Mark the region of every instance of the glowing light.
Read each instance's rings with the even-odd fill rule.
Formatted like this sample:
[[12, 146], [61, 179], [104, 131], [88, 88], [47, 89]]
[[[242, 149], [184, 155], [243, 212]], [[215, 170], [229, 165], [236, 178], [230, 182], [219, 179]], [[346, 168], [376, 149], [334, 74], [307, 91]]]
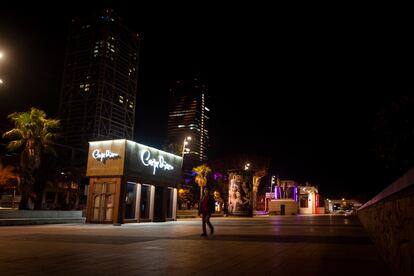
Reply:
[[2, 59], [4, 55], [2, 54], [4, 53], [0, 52], [0, 59]]
[[111, 159], [117, 159], [119, 158], [119, 154], [118, 153], [114, 153], [109, 150], [107, 150], [103, 153], [101, 153], [99, 149], [97, 149], [92, 152], [92, 156], [95, 160], [99, 160], [99, 161], [104, 163], [106, 160]]
[[148, 149], [141, 151], [141, 162], [142, 162], [144, 166], [152, 166], [153, 168], [153, 175], [155, 175], [156, 171], [156, 169], [173, 170], [174, 168], [173, 166], [169, 164], [165, 161], [163, 156], [160, 155], [157, 160], [154, 158], [150, 159], [151, 155], [150, 151]]
[[187, 146], [186, 145], [190, 144], [187, 142], [189, 141], [193, 138], [190, 136], [186, 136], [188, 137], [184, 138], [183, 144], [182, 155], [183, 159], [185, 154], [189, 154], [190, 153], [190, 149], [185, 147]]
[[294, 199], [297, 203], [298, 199], [298, 187], [294, 187]]

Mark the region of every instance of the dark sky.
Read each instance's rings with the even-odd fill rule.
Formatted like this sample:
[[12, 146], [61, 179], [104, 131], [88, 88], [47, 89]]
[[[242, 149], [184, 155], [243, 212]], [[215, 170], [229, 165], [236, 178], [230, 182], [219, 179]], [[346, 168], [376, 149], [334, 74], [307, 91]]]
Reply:
[[[184, 79], [198, 73], [207, 81], [213, 102], [212, 106], [214, 127], [212, 133], [213, 156], [217, 157], [230, 152], [257, 153], [267, 155], [272, 159], [271, 170], [286, 178], [308, 181], [319, 186], [322, 194], [339, 197], [363, 194], [373, 196], [387, 184], [371, 151], [370, 133], [377, 112], [389, 104], [398, 92], [405, 91], [408, 74], [405, 70], [405, 56], [410, 40], [405, 33], [404, 17], [398, 18], [371, 11], [353, 11], [311, 12], [305, 8], [294, 7], [289, 9], [267, 6], [198, 4], [164, 6], [160, 3], [145, 5], [137, 3], [135, 8], [125, 5], [104, 5], [113, 7], [129, 27], [141, 35], [141, 44], [137, 101], [136, 141], [158, 147], [164, 142], [166, 122], [166, 97], [170, 81]], [[71, 18], [92, 13], [101, 7], [73, 3], [48, 6], [3, 7], [0, 11], [0, 47], [7, 55], [0, 65], [0, 75], [6, 82], [0, 89], [0, 122], [9, 112], [26, 110], [31, 106], [41, 107], [51, 116], [57, 115], [65, 42], [68, 26]]]

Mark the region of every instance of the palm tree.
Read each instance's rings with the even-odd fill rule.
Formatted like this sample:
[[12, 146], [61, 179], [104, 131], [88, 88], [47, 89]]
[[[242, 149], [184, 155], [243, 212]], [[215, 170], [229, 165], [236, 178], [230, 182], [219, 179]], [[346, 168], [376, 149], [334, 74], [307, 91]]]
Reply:
[[203, 188], [207, 183], [207, 175], [211, 172], [211, 168], [206, 165], [207, 164], [202, 164], [202, 165], [195, 167], [192, 171], [196, 173], [195, 182], [199, 185], [200, 189], [200, 199], [202, 198], [203, 194]]
[[257, 202], [257, 194], [259, 185], [262, 178], [267, 175], [267, 168], [262, 168], [257, 170], [256, 170], [253, 177], [253, 195], [251, 199], [252, 201], [253, 212], [257, 211], [256, 210]]
[[14, 125], [14, 128], [4, 133], [2, 137], [11, 139], [7, 146], [7, 150], [16, 151], [21, 150], [20, 159], [20, 165], [22, 173], [21, 189], [22, 197], [20, 204], [19, 209], [27, 209], [27, 205], [29, 198], [33, 192], [35, 180], [35, 171], [39, 169], [43, 155], [47, 152], [51, 152], [56, 154], [54, 150], [51, 146], [52, 140], [57, 136], [55, 131], [60, 125], [60, 121], [55, 119], [47, 119], [44, 111], [32, 107], [30, 111], [24, 112], [15, 112], [7, 116]]

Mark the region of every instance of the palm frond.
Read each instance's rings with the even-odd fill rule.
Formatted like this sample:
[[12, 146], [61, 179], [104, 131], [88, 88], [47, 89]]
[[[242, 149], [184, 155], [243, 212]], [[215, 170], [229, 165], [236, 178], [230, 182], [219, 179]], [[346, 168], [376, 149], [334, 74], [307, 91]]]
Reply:
[[23, 139], [19, 139], [21, 140], [16, 140], [9, 142], [6, 148], [11, 151], [15, 151], [20, 149], [21, 147], [25, 145], [25, 140]]
[[3, 134], [3, 138], [14, 139], [19, 139], [23, 138], [23, 134], [21, 130], [17, 128], [13, 128], [15, 129], [10, 129], [12, 130], [7, 131]]

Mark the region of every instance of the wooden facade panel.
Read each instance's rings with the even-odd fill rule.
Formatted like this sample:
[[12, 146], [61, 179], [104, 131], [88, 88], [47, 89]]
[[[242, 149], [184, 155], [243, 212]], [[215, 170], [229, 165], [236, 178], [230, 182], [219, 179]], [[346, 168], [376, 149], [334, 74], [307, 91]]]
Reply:
[[89, 148], [87, 165], [87, 169], [86, 176], [108, 176], [123, 175], [124, 173], [125, 153], [126, 139], [120, 139], [122, 140], [117, 140], [94, 142], [89, 142]]

